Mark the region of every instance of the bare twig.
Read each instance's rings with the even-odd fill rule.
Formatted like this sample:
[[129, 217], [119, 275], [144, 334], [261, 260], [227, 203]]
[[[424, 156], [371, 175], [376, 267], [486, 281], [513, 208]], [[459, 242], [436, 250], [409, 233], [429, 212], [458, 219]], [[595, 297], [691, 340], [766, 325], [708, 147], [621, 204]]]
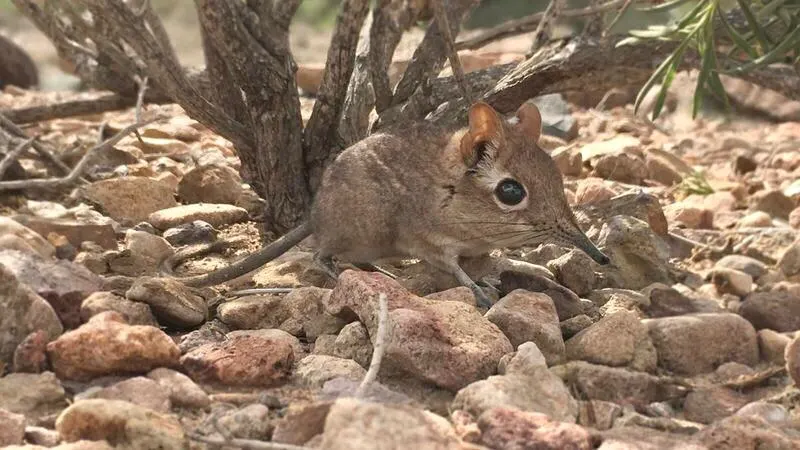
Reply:
[[[145, 76], [140, 82], [140, 86], [135, 107], [135, 119], [136, 123], [141, 123], [141, 112], [143, 104], [144, 98], [148, 85], [149, 77]], [[134, 130], [135, 135], [138, 141], [142, 144], [143, 148], [147, 147], [141, 135], [138, 130]], [[145, 0], [143, 6], [143, 14], [149, 6], [149, 0]]]
[[231, 297], [238, 297], [252, 295], [275, 294], [289, 293], [295, 290], [295, 288], [253, 288], [249, 289], [246, 289], [234, 291], [226, 294]]
[[447, 0], [433, 0], [431, 3], [433, 7], [435, 19], [444, 41], [447, 54], [454, 76], [458, 83], [462, 91], [464, 98], [470, 103], [474, 103], [474, 98], [465, 79], [464, 70], [456, 49], [453, 36], [447, 15], [447, 9], [445, 6]]
[[603, 36], [607, 36], [610, 31], [618, 22], [624, 14], [625, 14], [632, 4], [634, 0], [626, 0], [625, 2], [619, 10], [617, 14], [608, 25], [603, 32]]
[[7, 169], [13, 162], [17, 160], [22, 153], [26, 150], [31, 147], [36, 138], [37, 137], [32, 137], [27, 140], [23, 142], [18, 145], [13, 149], [9, 151], [0, 163], [0, 180], [2, 179]]
[[372, 356], [369, 368], [364, 378], [355, 393], [355, 397], [363, 397], [366, 390], [377, 378], [380, 367], [386, 348], [386, 343], [388, 332], [388, 301], [385, 293], [380, 293], [378, 297], [378, 321], [373, 348]]
[[310, 447], [299, 446], [288, 444], [269, 442], [247, 439], [240, 439], [236, 438], [228, 439], [221, 437], [204, 436], [194, 432], [188, 432], [187, 435], [190, 439], [200, 442], [212, 445], [235, 447], [240, 449], [259, 450], [311, 450]]
[[529, 52], [529, 56], [534, 53], [545, 43], [549, 41], [553, 26], [553, 22], [560, 16], [563, 9], [564, 0], [551, 0], [543, 13], [535, 31]]
[[[70, 168], [38, 142], [34, 141], [32, 144], [33, 149], [54, 166], [64, 173], [70, 173]], [[0, 113], [0, 128], [2, 128], [12, 135], [22, 139], [27, 139], [28, 137], [24, 131], [18, 126]]]
[[156, 121], [159, 118], [155, 118], [141, 123], [136, 123], [125, 128], [115, 135], [104, 142], [88, 150], [67, 176], [60, 178], [18, 180], [4, 181], [0, 182], [0, 191], [37, 188], [49, 188], [56, 187], [73, 183], [82, 173], [93, 155], [114, 145], [134, 130], [149, 123]]

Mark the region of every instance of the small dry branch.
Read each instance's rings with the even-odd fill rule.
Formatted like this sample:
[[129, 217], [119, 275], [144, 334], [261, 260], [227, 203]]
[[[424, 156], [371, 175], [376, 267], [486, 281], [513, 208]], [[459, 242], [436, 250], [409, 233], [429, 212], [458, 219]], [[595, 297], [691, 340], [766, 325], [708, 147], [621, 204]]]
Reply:
[[386, 350], [388, 331], [388, 301], [385, 293], [380, 293], [378, 297], [378, 321], [373, 348], [372, 356], [369, 368], [364, 378], [356, 391], [355, 396], [360, 398], [377, 378], [384, 354]]

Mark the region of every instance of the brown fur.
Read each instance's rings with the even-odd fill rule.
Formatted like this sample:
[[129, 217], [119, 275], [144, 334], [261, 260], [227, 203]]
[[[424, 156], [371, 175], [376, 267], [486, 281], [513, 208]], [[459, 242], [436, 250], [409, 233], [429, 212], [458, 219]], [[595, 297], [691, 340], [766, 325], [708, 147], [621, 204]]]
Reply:
[[26, 52], [8, 38], [0, 35], [0, 90], [8, 85], [14, 85], [18, 87], [26, 89], [38, 86], [39, 82], [38, 70], [34, 62]]

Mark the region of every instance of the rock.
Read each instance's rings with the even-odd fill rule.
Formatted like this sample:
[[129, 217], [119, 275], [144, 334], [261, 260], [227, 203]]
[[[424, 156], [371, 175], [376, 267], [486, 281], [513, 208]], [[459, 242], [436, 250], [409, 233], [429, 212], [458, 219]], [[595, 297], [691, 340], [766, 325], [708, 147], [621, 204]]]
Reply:
[[681, 392], [680, 388], [668, 385], [659, 378], [653, 375], [624, 368], [617, 368], [593, 364], [582, 361], [572, 361], [565, 364], [551, 368], [553, 373], [571, 385], [580, 385], [586, 399], [618, 402], [622, 399], [639, 404], [646, 404], [671, 399]]
[[554, 150], [550, 155], [561, 173], [565, 176], [579, 176], [582, 171], [583, 161], [580, 152], [579, 152], [567, 147], [564, 147], [559, 149]]
[[186, 203], [234, 204], [243, 190], [242, 181], [238, 173], [230, 167], [219, 165], [197, 166], [184, 174], [178, 186], [177, 191], [179, 198]]
[[18, 373], [12, 373], [0, 378], [0, 408], [12, 413], [23, 414], [31, 420], [52, 414], [66, 407], [65, 392], [60, 382], [51, 371], [38, 374]]
[[0, 447], [22, 444], [25, 436], [25, 420], [26, 422], [25, 415], [13, 413], [7, 410], [0, 408]]
[[174, 255], [174, 250], [165, 239], [147, 232], [130, 229], [125, 234], [125, 249], [121, 252], [109, 252], [107, 258], [110, 270], [117, 273], [130, 276], [155, 275], [160, 269], [161, 262]]
[[190, 223], [183, 224], [173, 228], [170, 228], [163, 232], [163, 238], [173, 246], [177, 246], [209, 242], [213, 242], [217, 237], [217, 230], [205, 221], [197, 220]]
[[218, 319], [214, 319], [205, 323], [198, 329], [182, 335], [179, 340], [179, 347], [182, 353], [184, 354], [202, 345], [210, 343], [221, 342], [226, 338], [226, 334], [231, 331], [227, 326]]
[[259, 295], [242, 297], [222, 304], [218, 309], [218, 314], [222, 321], [234, 328], [241, 329], [278, 328], [296, 336], [304, 336], [313, 341], [319, 334], [335, 334], [346, 324], [342, 320], [331, 315], [324, 311], [323, 299], [331, 290], [314, 287], [300, 287], [282, 297], [275, 295]]
[[[0, 216], [0, 236], [6, 237], [13, 236], [18, 237], [28, 245], [30, 249], [34, 251], [40, 256], [44, 258], [52, 258], [55, 254], [55, 248], [40, 234], [28, 227], [8, 217]], [[0, 246], [0, 250], [8, 247]]]
[[218, 421], [220, 428], [228, 432], [232, 437], [242, 439], [265, 440], [269, 440], [271, 432], [274, 428], [269, 416], [269, 408], [265, 405], [256, 403], [244, 407], [229, 414], [220, 417]]
[[178, 407], [193, 408], [207, 408], [210, 404], [210, 398], [205, 391], [187, 376], [177, 371], [165, 368], [158, 368], [148, 372], [147, 377], [157, 382], [163, 388], [167, 390], [171, 404]]
[[616, 426], [602, 433], [602, 444], [598, 450], [648, 450], [652, 449], [709, 450], [709, 448], [704, 446], [694, 444], [690, 442], [691, 437], [686, 435], [687, 432], [694, 432], [697, 430], [686, 431], [680, 430], [684, 433], [677, 433], [657, 430], [653, 428], [640, 425], [633, 424], [628, 426]]
[[645, 153], [645, 164], [647, 171], [647, 178], [654, 180], [663, 185], [670, 186], [680, 183], [683, 179], [683, 175], [687, 173], [685, 164], [677, 158], [667, 152], [657, 151], [650, 149]]
[[278, 443], [297, 445], [303, 445], [316, 435], [321, 434], [324, 428], [326, 418], [329, 412], [333, 401], [320, 401], [322, 402], [304, 403], [295, 403], [291, 404], [287, 407], [285, 415], [278, 421], [273, 432], [272, 441]]
[[[25, 427], [25, 440], [31, 445], [37, 445], [48, 448], [57, 447], [61, 439], [57, 431], [46, 428], [35, 426]], [[69, 443], [64, 445], [70, 445]]]
[[4, 266], [0, 264], [0, 317], [0, 361], [11, 362], [16, 348], [22, 342], [32, 333], [43, 329], [48, 339], [56, 339], [63, 331], [63, 327], [56, 313], [48, 302], [19, 281], [11, 271]]
[[506, 366], [504, 375], [491, 376], [484, 380], [477, 381], [460, 390], [453, 401], [450, 409], [461, 409], [477, 417], [486, 411], [496, 407], [511, 407], [526, 411], [546, 414], [555, 420], [574, 423], [578, 412], [577, 403], [561, 379], [549, 371], [544, 363], [544, 358], [534, 343], [525, 343], [519, 347], [517, 353]]
[[606, 430], [611, 428], [614, 424], [615, 420], [623, 415], [623, 408], [618, 404], [611, 402], [596, 400], [590, 400], [588, 401], [581, 401], [578, 420], [578, 424], [594, 428], [598, 430]]
[[560, 283], [574, 292], [579, 296], [584, 296], [591, 292], [595, 281], [595, 275], [593, 270], [594, 262], [585, 252], [577, 249], [573, 249], [568, 253], [556, 259], [549, 262], [547, 266], [552, 272]]
[[670, 283], [670, 279], [668, 261], [670, 253], [667, 245], [660, 237], [655, 234], [647, 223], [629, 216], [615, 216], [604, 223], [596, 241], [598, 245], [609, 257], [613, 264], [608, 266], [601, 266], [598, 270], [602, 272], [612, 287], [631, 289], [641, 289], [654, 282]]
[[800, 229], [800, 207], [796, 207], [798, 208], [793, 209], [788, 218], [789, 223], [792, 227], [796, 229]]
[[504, 354], [512, 351], [511, 343], [495, 325], [484, 318], [472, 307], [459, 302], [444, 302], [425, 299], [412, 295], [395, 281], [379, 273], [350, 270], [346, 270], [339, 277], [337, 284], [325, 301], [325, 310], [349, 322], [356, 317], [366, 326], [371, 337], [377, 332], [377, 302], [379, 293], [385, 293], [388, 299], [389, 311], [388, 318], [392, 326], [381, 369], [384, 373], [412, 377], [452, 391], [459, 389], [473, 381], [484, 378], [496, 370], [497, 363]]
[[147, 219], [150, 214], [163, 209], [172, 207], [177, 205], [170, 187], [152, 178], [133, 176], [129, 177], [113, 178], [94, 182], [82, 188], [82, 198], [90, 202], [98, 205], [103, 212], [113, 219], [119, 222], [132, 224]]
[[410, 448], [423, 450], [436, 449], [461, 449], [465, 447], [458, 438], [449, 422], [444, 418], [435, 414], [405, 405], [385, 405], [377, 403], [365, 402], [350, 398], [343, 398], [335, 401], [331, 406], [325, 422], [324, 430], [319, 448], [330, 450], [350, 450], [358, 448], [377, 448], [381, 449]]
[[800, 273], [800, 240], [796, 241], [782, 253], [777, 265], [787, 277], [790, 277]]
[[294, 360], [294, 351], [291, 344], [281, 339], [264, 337], [256, 335], [239, 335], [227, 339], [221, 342], [204, 344], [193, 349], [181, 357], [180, 361], [182, 366], [193, 380], [204, 382], [220, 382], [225, 385], [270, 386], [288, 379]]
[[752, 366], [758, 362], [758, 345], [755, 331], [751, 325], [740, 316], [730, 313], [702, 313], [688, 315], [644, 320], [658, 355], [658, 366], [676, 373], [688, 375], [695, 375], [713, 371], [720, 364], [732, 361]]
[[181, 352], [175, 343], [161, 330], [152, 326], [127, 325], [121, 315], [111, 311], [98, 314], [76, 330], [70, 331], [47, 345], [47, 352], [54, 370], [60, 378], [82, 381], [107, 374], [129, 373], [134, 374], [145, 373], [157, 367], [167, 367], [176, 366]]
[[593, 291], [588, 298], [596, 305], [601, 307], [601, 314], [607, 315], [620, 310], [625, 310], [637, 312], [649, 309], [651, 305], [649, 297], [639, 292], [627, 289], [611, 288], [606, 288]]
[[747, 214], [738, 221], [738, 228], [763, 228], [772, 226], [772, 217], [768, 213], [761, 211], [758, 211]]
[[75, 257], [73, 261], [77, 264], [85, 266], [90, 271], [99, 275], [108, 273], [110, 269], [105, 256], [101, 253], [90, 251], [80, 251]]
[[555, 94], [548, 94], [535, 97], [532, 101], [539, 108], [542, 119], [542, 134], [550, 136], [555, 136], [569, 142], [578, 136], [578, 122], [572, 115], [569, 105], [560, 93]]
[[113, 311], [122, 315], [126, 322], [132, 325], [139, 325], [158, 326], [149, 306], [145, 303], [131, 301], [115, 294], [101, 291], [93, 293], [84, 300], [81, 305], [81, 317], [82, 321], [86, 322], [92, 317], [102, 312], [109, 311]]
[[314, 253], [301, 251], [289, 251], [265, 265], [253, 275], [253, 280], [256, 285], [262, 287], [286, 287], [299, 288], [304, 286], [333, 287], [334, 284], [329, 276], [325, 274], [314, 261]]
[[757, 332], [759, 351], [762, 360], [781, 365], [785, 363], [784, 353], [786, 348], [791, 341], [791, 338], [785, 335], [769, 329], [762, 329]]
[[129, 449], [144, 448], [156, 448], [164, 450], [183, 450], [185, 446], [185, 435], [180, 422], [173, 416], [159, 413], [143, 407], [122, 400], [90, 399], [76, 402], [61, 413], [56, 420], [56, 428], [65, 441], [74, 442], [82, 439], [93, 440], [105, 440], [114, 444], [115, 448]]
[[797, 448], [796, 442], [779, 429], [761, 418], [749, 416], [744, 417], [735, 415], [714, 423], [695, 434], [691, 440], [696, 443], [711, 449], [732, 449], [730, 450], [765, 448], [780, 450], [792, 450]]
[[140, 376], [124, 380], [107, 387], [100, 389], [87, 391], [76, 396], [76, 400], [93, 399], [120, 400], [126, 401], [139, 406], [160, 412], [169, 412], [171, 405], [169, 392], [157, 382], [151, 379]]
[[683, 228], [696, 229], [713, 229], [714, 212], [710, 210], [681, 202], [666, 205], [663, 209], [665, 216], [670, 224], [683, 226]]
[[643, 180], [648, 176], [648, 171], [644, 161], [640, 158], [628, 153], [620, 152], [613, 154], [609, 154], [601, 156], [592, 162], [593, 166], [593, 176], [594, 176], [630, 184], [642, 184]]
[[287, 343], [292, 346], [294, 354], [294, 360], [298, 361], [306, 356], [306, 350], [298, 338], [282, 330], [276, 329], [261, 329], [257, 330], [237, 330], [227, 333], [226, 338], [232, 338], [240, 336], [252, 336], [269, 339], [279, 340]]
[[795, 207], [794, 202], [781, 191], [782, 190], [765, 190], [759, 191], [752, 195], [750, 199], [753, 209], [765, 212], [771, 216], [786, 219]]
[[647, 327], [642, 324], [634, 313], [626, 311], [620, 311], [604, 317], [593, 325], [577, 334], [566, 342], [566, 355], [569, 360], [583, 360], [593, 363], [611, 366], [629, 366], [636, 370], [647, 371], [655, 371], [657, 359], [656, 351], [648, 335]]
[[783, 405], [773, 403], [769, 403], [765, 401], [756, 401], [747, 404], [736, 411], [735, 415], [740, 416], [753, 416], [758, 417], [776, 426], [781, 426], [791, 419], [789, 412]]
[[489, 448], [506, 449], [520, 449], [555, 450], [567, 449], [580, 450], [589, 450], [595, 448], [591, 434], [581, 426], [571, 423], [556, 422], [546, 415], [541, 413], [521, 411], [517, 409], [498, 407], [485, 411], [478, 419], [481, 443]]
[[751, 158], [746, 155], [740, 155], [742, 154], [736, 156], [732, 164], [733, 166], [734, 173], [741, 175], [749, 173], [755, 171], [758, 167], [757, 163]]
[[27, 336], [17, 347], [14, 352], [13, 359], [13, 372], [40, 373], [47, 369], [47, 365], [46, 346], [50, 339], [45, 331], [40, 329]]
[[189, 205], [182, 205], [156, 211], [151, 214], [147, 217], [147, 221], [159, 230], [163, 230], [199, 220], [209, 223], [213, 227], [219, 227], [244, 221], [247, 217], [247, 212], [245, 209], [235, 206], [223, 204], [193, 204]]
[[[18, 282], [26, 285], [37, 294], [45, 299], [52, 306], [61, 322], [67, 328], [77, 327], [80, 323], [80, 306], [83, 300], [92, 293], [101, 290], [102, 280], [98, 276], [79, 265], [66, 260], [49, 260], [12, 250], [0, 251], [0, 265], [4, 266], [17, 278]], [[9, 280], [9, 287], [13, 288], [14, 282]], [[15, 288], [16, 296], [23, 295]], [[12, 276], [8, 273], [5, 277]]]
[[576, 204], [591, 204], [596, 203], [613, 198], [617, 194], [614, 190], [607, 186], [601, 178], [592, 177], [584, 179], [578, 181], [575, 197]]
[[298, 383], [304, 386], [317, 389], [322, 388], [326, 381], [340, 377], [358, 381], [362, 380], [367, 371], [356, 362], [350, 359], [344, 359], [333, 356], [321, 355], [308, 355], [297, 363], [295, 370], [294, 376]]
[[767, 266], [762, 262], [754, 258], [742, 255], [726, 255], [716, 262], [715, 267], [731, 269], [743, 272], [749, 275], [754, 279], [757, 279], [767, 272]]
[[719, 366], [713, 373], [712, 378], [724, 382], [730, 381], [742, 376], [751, 376], [755, 374], [755, 370], [748, 366], [737, 362], [728, 362]]
[[568, 339], [574, 336], [583, 330], [589, 327], [593, 324], [593, 320], [588, 315], [579, 315], [561, 322], [560, 325], [561, 333], [563, 338]]
[[[116, 234], [111, 223], [99, 223], [83, 222], [71, 219], [53, 218], [46, 218], [31, 216], [16, 216], [14, 219], [39, 234], [39, 240], [43, 236], [47, 237], [50, 233], [54, 233], [64, 236], [75, 248], [79, 247], [85, 242], [92, 242], [105, 249], [117, 249], [117, 243]], [[42, 254], [42, 256], [49, 257], [52, 253]], [[0, 235], [4, 234], [0, 230]]]
[[209, 313], [207, 304], [205, 299], [195, 293], [196, 291], [176, 280], [168, 278], [142, 277], [136, 280], [133, 285], [126, 293], [126, 299], [148, 304], [161, 324], [179, 328], [190, 328], [201, 324], [207, 320]]
[[784, 354], [784, 358], [786, 362], [786, 366], [787, 372], [794, 382], [796, 386], [800, 386], [800, 333], [786, 346]]
[[767, 328], [779, 332], [793, 331], [800, 329], [800, 297], [788, 291], [772, 291], [770, 292], [755, 292], [745, 297], [739, 309], [741, 316], [750, 321], [757, 330]]
[[563, 360], [565, 348], [559, 325], [559, 319], [552, 299], [545, 294], [531, 292], [518, 288], [502, 298], [486, 313], [485, 317], [497, 326], [508, 338], [515, 349], [526, 342], [534, 342], [546, 357], [548, 365], [558, 364]]
[[689, 393], [684, 401], [684, 415], [686, 419], [695, 422], [706, 424], [710, 424], [733, 414], [748, 402], [747, 396], [731, 389], [716, 386], [714, 387], [702, 388], [696, 389]]
[[519, 289], [542, 293], [550, 297], [554, 304], [560, 321], [563, 321], [581, 314], [590, 314], [594, 309], [594, 305], [590, 302], [582, 300], [573, 292], [567, 288], [551, 280], [541, 276], [513, 271], [505, 271], [500, 274], [501, 287], [501, 291], [507, 295], [509, 293]]
[[710, 272], [711, 280], [720, 294], [731, 294], [740, 297], [744, 297], [752, 291], [753, 287], [753, 278], [748, 274], [733, 269], [719, 268], [715, 268]]
[[350, 359], [355, 361], [364, 368], [368, 368], [372, 356], [373, 348], [368, 331], [364, 325], [360, 322], [354, 321], [344, 327], [335, 338], [332, 348], [333, 351], [332, 356], [337, 356], [341, 358]]

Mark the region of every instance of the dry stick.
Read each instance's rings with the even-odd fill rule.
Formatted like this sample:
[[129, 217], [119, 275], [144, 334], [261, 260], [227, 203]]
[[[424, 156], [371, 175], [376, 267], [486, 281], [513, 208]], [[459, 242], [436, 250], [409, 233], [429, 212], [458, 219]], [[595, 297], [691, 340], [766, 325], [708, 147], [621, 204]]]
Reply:
[[613, 20], [609, 24], [603, 32], [602, 36], [604, 37], [607, 36], [610, 31], [618, 22], [625, 13], [629, 9], [632, 4], [634, 0], [626, 0], [625, 2], [619, 10], [617, 14]]
[[[146, 90], [148, 85], [149, 77], [145, 76], [140, 83], [140, 88], [138, 92], [136, 104], [135, 109], [135, 119], [136, 123], [141, 123], [141, 111]], [[144, 141], [141, 135], [138, 130], [134, 130], [135, 135], [144, 148], [148, 147]], [[143, 13], [146, 8], [150, 0], [145, 0], [143, 7]]]
[[388, 331], [388, 301], [385, 293], [380, 293], [378, 297], [378, 323], [373, 348], [373, 352], [369, 368], [364, 378], [355, 393], [355, 397], [359, 398], [363, 397], [366, 390], [377, 378], [377, 377], [386, 347], [386, 342]]
[[1, 180], [7, 169], [14, 161], [18, 159], [21, 154], [30, 147], [36, 138], [37, 137], [32, 137], [27, 140], [21, 143], [7, 154], [0, 163], [0, 178]]
[[[34, 150], [64, 173], [70, 173], [70, 168], [38, 142], [33, 142], [32, 146]], [[0, 112], [0, 127], [1, 127], [17, 137], [27, 139], [28, 137], [22, 129], [13, 122], [8, 119], [2, 114]]]
[[187, 436], [191, 439], [200, 442], [212, 445], [226, 446], [235, 447], [243, 449], [260, 450], [311, 450], [311, 447], [306, 447], [280, 443], [260, 441], [256, 440], [232, 438], [233, 439], [226, 439], [222, 437], [217, 437], [203, 436], [194, 432], [187, 432]]
[[124, 97], [117, 94], [110, 94], [106, 93], [96, 98], [90, 99], [85, 99], [69, 100], [59, 103], [13, 109], [4, 110], [0, 112], [4, 115], [11, 121], [17, 124], [21, 124], [44, 121], [62, 118], [95, 114], [124, 109], [134, 105], [134, 100], [128, 97]]
[[160, 119], [161, 118], [154, 118], [144, 122], [132, 124], [104, 142], [88, 150], [85, 154], [68, 175], [62, 178], [16, 180], [0, 182], [0, 191], [23, 189], [56, 187], [74, 182], [81, 174], [94, 154], [109, 147], [114, 145], [134, 130], [142, 126]]
[[474, 98], [465, 79], [465, 73], [456, 49], [454, 40], [449, 23], [445, 6], [446, 0], [435, 0], [430, 3], [433, 7], [436, 22], [443, 39], [444, 39], [448, 58], [454, 75], [463, 93], [465, 99], [471, 104], [474, 102]]
[[545, 42], [549, 41], [552, 27], [552, 23], [562, 12], [562, 4], [564, 0], [551, 0], [544, 12], [536, 28], [529, 53], [530, 56], [537, 51]]

